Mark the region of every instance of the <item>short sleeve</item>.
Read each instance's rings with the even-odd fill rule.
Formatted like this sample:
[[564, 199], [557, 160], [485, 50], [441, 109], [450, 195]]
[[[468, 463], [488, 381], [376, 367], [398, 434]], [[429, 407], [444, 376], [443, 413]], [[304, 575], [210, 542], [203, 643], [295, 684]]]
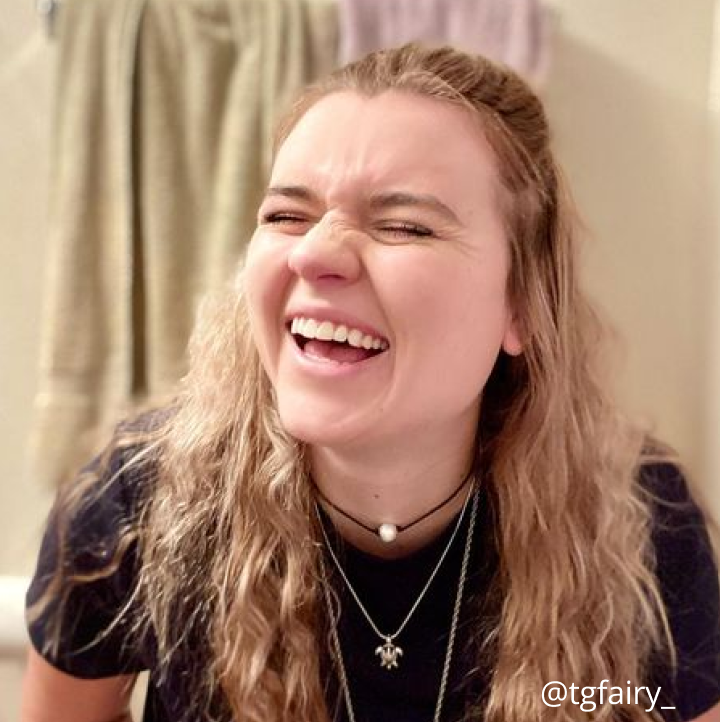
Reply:
[[702, 512], [694, 502], [682, 473], [672, 464], [654, 464], [643, 468], [643, 484], [654, 498], [653, 504], [654, 522], [653, 539], [656, 557], [656, 572], [677, 654], [677, 667], [672, 670], [667, 659], [654, 665], [654, 684], [662, 690], [659, 698], [666, 709], [662, 712], [664, 719], [683, 722], [693, 720], [720, 702], [720, 600], [717, 565]]
[[[109, 459], [96, 458], [80, 475], [93, 474], [96, 479], [71, 517], [61, 523], [61, 505], [57, 500], [48, 518], [35, 572], [27, 594], [26, 604], [29, 609], [45, 593], [59, 563], [63, 570], [60, 592], [53, 595], [39, 618], [28, 623], [29, 636], [34, 647], [50, 664], [64, 672], [80, 678], [92, 679], [138, 672], [146, 668], [146, 651], [132, 635], [132, 601], [137, 569], [137, 548], [133, 542], [120, 554], [116, 554], [122, 532], [137, 520], [140, 496], [138, 485], [142, 475], [123, 472], [123, 461], [126, 454], [118, 449], [109, 454]], [[67, 579], [75, 574], [91, 575], [94, 580], [70, 584]], [[55, 621], [59, 622], [59, 643], [55, 654], [51, 643]], [[66, 530], [61, 561], [59, 534], [61, 525]], [[120, 560], [118, 565], [108, 566], [117, 556]], [[64, 595], [66, 601], [61, 605], [60, 600]]]

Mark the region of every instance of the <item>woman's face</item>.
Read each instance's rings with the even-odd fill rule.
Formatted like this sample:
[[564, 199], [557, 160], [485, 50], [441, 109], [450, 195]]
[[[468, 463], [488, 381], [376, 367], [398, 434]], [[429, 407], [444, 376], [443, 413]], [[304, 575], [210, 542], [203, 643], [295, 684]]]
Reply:
[[[243, 271], [254, 337], [265, 368], [274, 387], [282, 423], [289, 433], [304, 441], [325, 446], [362, 445], [406, 439], [419, 432], [463, 430], [476, 423], [480, 395], [501, 347], [513, 354], [521, 352], [506, 294], [509, 254], [501, 217], [493, 152], [467, 113], [449, 104], [410, 93], [388, 92], [369, 99], [349, 91], [324, 97], [304, 115], [279, 150]], [[294, 318], [308, 319], [300, 329], [291, 325]]]

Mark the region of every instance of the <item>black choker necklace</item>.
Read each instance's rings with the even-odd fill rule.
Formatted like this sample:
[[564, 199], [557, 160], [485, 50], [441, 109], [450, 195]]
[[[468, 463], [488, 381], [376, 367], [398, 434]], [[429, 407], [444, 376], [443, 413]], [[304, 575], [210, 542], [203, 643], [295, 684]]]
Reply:
[[390, 523], [383, 523], [376, 527], [368, 525], [361, 521], [342, 509], [325, 497], [313, 479], [313, 485], [319, 498], [331, 507], [335, 511], [365, 530], [379, 537], [383, 542], [388, 543], [394, 542], [399, 533], [405, 531], [418, 524], [447, 505], [456, 498], [472, 475], [473, 471], [473, 466], [457, 488], [450, 496], [416, 519], [404, 525], [398, 525]]

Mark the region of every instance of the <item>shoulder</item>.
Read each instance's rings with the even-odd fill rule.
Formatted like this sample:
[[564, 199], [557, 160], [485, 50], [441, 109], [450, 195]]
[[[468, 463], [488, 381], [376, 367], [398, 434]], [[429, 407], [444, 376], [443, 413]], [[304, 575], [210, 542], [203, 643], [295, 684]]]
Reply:
[[26, 598], [30, 638], [38, 652], [55, 667], [74, 676], [89, 678], [113, 675], [141, 667], [140, 658], [126, 655], [127, 647], [123, 639], [131, 625], [129, 617], [118, 624], [122, 614], [131, 615], [138, 570], [138, 545], [145, 503], [152, 496], [157, 466], [149, 440], [153, 437], [148, 431], [157, 418], [141, 418], [119, 426], [108, 447], [80, 471], [75, 480], [60, 491], [48, 518], [34, 573]]
[[147, 414], [136, 419], [120, 424], [106, 449], [84, 467], [69, 488], [60, 491], [51, 515], [56, 517], [56, 523], [67, 528], [69, 550], [91, 552], [96, 546], [101, 558], [107, 555], [107, 547], [113, 540], [137, 525], [145, 504], [152, 495], [157, 475], [157, 457], [153, 444], [153, 436], [159, 422], [156, 414]]
[[639, 480], [650, 507], [652, 519], [652, 539], [656, 560], [656, 572], [663, 588], [671, 591], [681, 579], [692, 576], [696, 582], [699, 574], [712, 587], [717, 585], [717, 564], [708, 532], [708, 520], [694, 498], [686, 477], [680, 467], [670, 462], [659, 462], [641, 466]]
[[692, 720], [709, 709], [720, 700], [720, 599], [717, 562], [709, 536], [707, 519], [694, 499], [685, 475], [677, 465], [667, 462], [645, 464], [640, 471], [639, 481], [647, 497], [652, 516], [652, 543], [655, 560], [655, 571], [676, 653], [675, 669], [665, 660], [657, 665], [658, 684], [672, 701], [681, 720]]
[[638, 479], [641, 487], [661, 505], [665, 503], [689, 503], [694, 504], [686, 475], [679, 465], [671, 461], [664, 461], [660, 460], [642, 463], [639, 469]]

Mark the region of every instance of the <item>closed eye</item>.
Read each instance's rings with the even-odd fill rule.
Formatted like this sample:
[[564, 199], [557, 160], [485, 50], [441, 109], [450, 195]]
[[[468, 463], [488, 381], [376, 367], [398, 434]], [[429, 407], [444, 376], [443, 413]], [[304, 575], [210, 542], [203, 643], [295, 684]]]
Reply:
[[434, 235], [433, 231], [426, 227], [414, 224], [404, 223], [399, 223], [380, 227], [380, 231], [397, 235], [419, 237], [431, 237]]
[[269, 212], [271, 213], [262, 214], [260, 219], [263, 224], [291, 224], [302, 223], [306, 221], [304, 217], [292, 213], [284, 212]]

